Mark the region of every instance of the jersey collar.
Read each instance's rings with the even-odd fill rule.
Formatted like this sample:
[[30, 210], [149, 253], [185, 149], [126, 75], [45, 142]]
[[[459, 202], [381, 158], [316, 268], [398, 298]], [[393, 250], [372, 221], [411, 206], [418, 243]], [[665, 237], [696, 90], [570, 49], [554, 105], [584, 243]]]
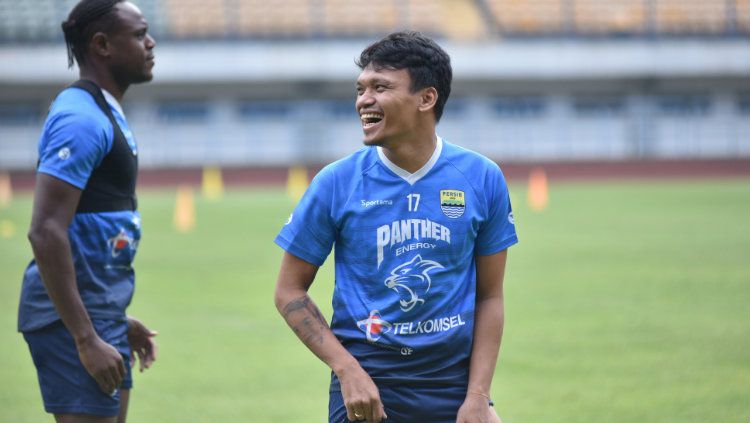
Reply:
[[377, 148], [378, 156], [385, 166], [401, 178], [411, 185], [412, 185], [421, 179], [432, 169], [439, 158], [442, 150], [443, 144], [441, 136], [437, 136], [437, 140], [435, 149], [432, 155], [426, 164], [421, 168], [415, 172], [411, 173], [399, 167], [387, 158], [384, 153], [382, 147], [378, 146]]
[[122, 107], [114, 96], [106, 90], [102, 88], [101, 90], [108, 104], [116, 110], [120, 115], [123, 119], [125, 116]]

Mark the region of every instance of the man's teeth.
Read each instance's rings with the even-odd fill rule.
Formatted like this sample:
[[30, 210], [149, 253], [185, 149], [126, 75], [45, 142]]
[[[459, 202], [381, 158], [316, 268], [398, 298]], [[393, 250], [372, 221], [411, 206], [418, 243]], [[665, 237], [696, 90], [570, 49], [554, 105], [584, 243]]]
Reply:
[[383, 115], [376, 113], [365, 113], [360, 116], [363, 124], [363, 127], [367, 128], [375, 125], [380, 122], [383, 118]]

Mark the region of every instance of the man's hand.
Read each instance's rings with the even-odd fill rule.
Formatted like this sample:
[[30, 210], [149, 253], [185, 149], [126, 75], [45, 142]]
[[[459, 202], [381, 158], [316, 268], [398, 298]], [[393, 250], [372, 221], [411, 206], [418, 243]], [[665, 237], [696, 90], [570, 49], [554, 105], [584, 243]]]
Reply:
[[126, 372], [123, 359], [120, 353], [111, 345], [105, 342], [99, 336], [95, 335], [85, 340], [76, 344], [80, 360], [87, 371], [95, 380], [98, 384], [101, 390], [107, 394], [113, 394], [121, 384]]
[[131, 350], [131, 368], [135, 365], [136, 355], [140, 362], [139, 370], [142, 372], [150, 367], [157, 357], [157, 346], [153, 339], [158, 333], [149, 329], [140, 321], [128, 315], [128, 340]]
[[460, 408], [457, 417], [457, 423], [503, 423], [493, 408], [488, 405], [488, 399], [481, 395], [473, 394], [469, 394]]
[[387, 418], [380, 398], [378, 389], [370, 377], [361, 367], [358, 363], [355, 363], [337, 374], [340, 382], [344, 402], [347, 412], [347, 418], [351, 421], [365, 421], [368, 423], [378, 423]]

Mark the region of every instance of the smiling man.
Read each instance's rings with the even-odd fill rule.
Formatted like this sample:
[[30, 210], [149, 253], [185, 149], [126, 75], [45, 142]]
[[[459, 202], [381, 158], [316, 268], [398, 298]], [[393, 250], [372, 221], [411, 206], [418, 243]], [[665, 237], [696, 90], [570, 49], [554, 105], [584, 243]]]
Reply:
[[[305, 345], [332, 369], [328, 421], [467, 423], [500, 422], [489, 396], [503, 328], [503, 282], [507, 248], [517, 242], [511, 206], [504, 177], [496, 164], [482, 156], [444, 141], [435, 132], [450, 92], [452, 73], [449, 56], [433, 41], [416, 32], [399, 32], [388, 36], [363, 50], [357, 62], [362, 71], [356, 82], [356, 109], [362, 122], [365, 148], [322, 169], [275, 240], [285, 251], [277, 281], [275, 301], [280, 313]], [[330, 327], [307, 292], [335, 243], [335, 280], [333, 303], [334, 312]]]
[[156, 346], [152, 338], [156, 334], [125, 312], [134, 292], [134, 273], [131, 266], [141, 235], [141, 223], [135, 193], [138, 149], [119, 102], [130, 84], [151, 81], [155, 41], [149, 36], [147, 22], [134, 4], [119, 0], [82, 0], [75, 6], [62, 26], [68, 50], [69, 65], [77, 61], [81, 78], [58, 95], [50, 109], [39, 144], [39, 157], [32, 219], [29, 238], [35, 257], [24, 273], [19, 310], [18, 327], [26, 339], [35, 365], [46, 411], [53, 414], [57, 423], [125, 423], [132, 380], [130, 369], [137, 355], [142, 372], [156, 359]]

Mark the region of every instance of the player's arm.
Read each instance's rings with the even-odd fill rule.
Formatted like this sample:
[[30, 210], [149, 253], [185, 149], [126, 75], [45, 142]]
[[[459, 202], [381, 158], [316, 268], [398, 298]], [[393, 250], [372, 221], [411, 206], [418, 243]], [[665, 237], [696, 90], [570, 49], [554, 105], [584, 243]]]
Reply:
[[137, 356], [140, 362], [139, 370], [142, 372], [147, 369], [156, 361], [158, 348], [154, 338], [159, 333], [149, 329], [139, 320], [132, 316], [127, 316], [128, 332], [128, 340], [131, 350], [130, 363], [133, 367]]
[[385, 416], [377, 387], [355, 358], [343, 347], [331, 330], [324, 317], [315, 303], [308, 295], [308, 290], [312, 283], [319, 267], [309, 263], [285, 251], [276, 285], [275, 300], [277, 309], [298, 337], [311, 351], [334, 371], [339, 379], [349, 420], [364, 420], [355, 418], [355, 413], [369, 422], [380, 422]]
[[476, 257], [477, 282], [474, 336], [470, 364], [469, 381], [467, 395], [458, 415], [457, 423], [480, 422], [500, 422], [493, 409], [488, 406], [491, 384], [495, 369], [502, 336], [504, 321], [503, 282], [507, 253], [507, 249], [495, 254]]
[[68, 228], [74, 216], [81, 194], [81, 190], [61, 180], [44, 173], [38, 173], [35, 194], [31, 225], [28, 237], [46, 290], [63, 322], [73, 337], [82, 363], [104, 392], [110, 393], [119, 386], [125, 374], [124, 363], [121, 356], [115, 348], [105, 342], [97, 335], [77, 289], [76, 277], [68, 234]]

